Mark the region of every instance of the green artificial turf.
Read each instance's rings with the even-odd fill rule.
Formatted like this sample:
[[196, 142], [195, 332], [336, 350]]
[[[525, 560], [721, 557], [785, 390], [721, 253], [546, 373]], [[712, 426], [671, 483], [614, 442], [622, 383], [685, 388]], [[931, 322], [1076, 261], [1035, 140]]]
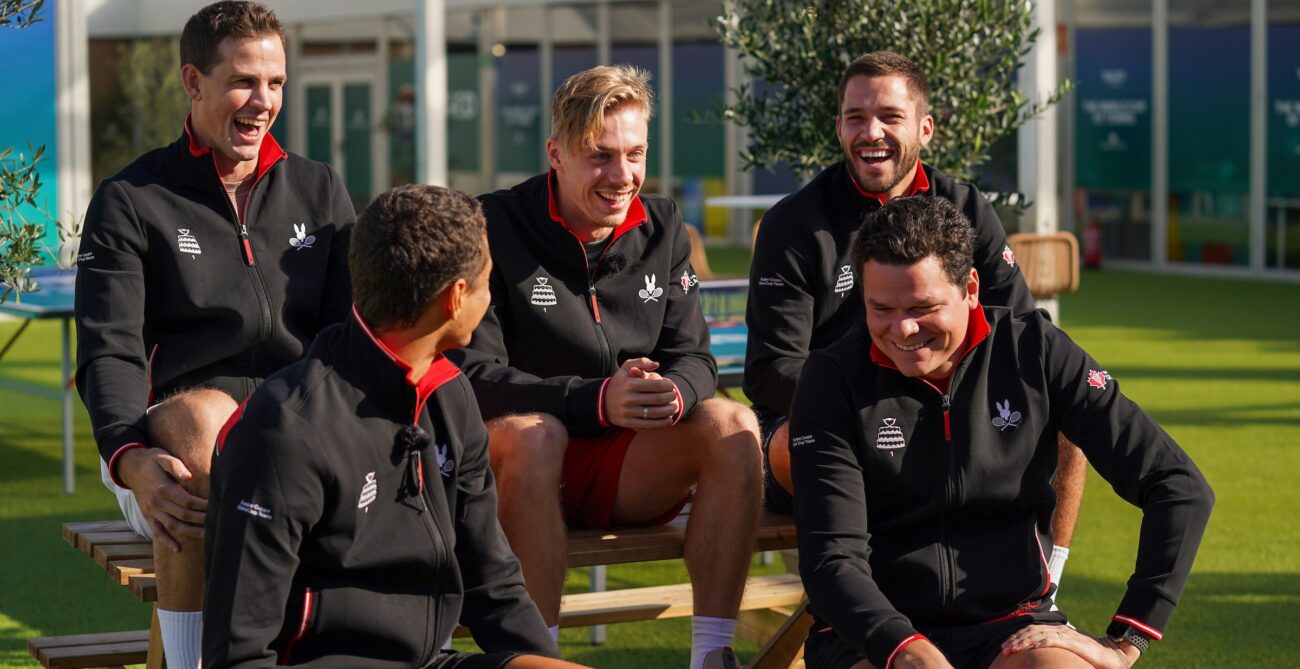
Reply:
[[[1098, 359], [1128, 394], [1152, 414], [1196, 460], [1216, 490], [1218, 502], [1192, 576], [1164, 641], [1141, 660], [1143, 667], [1251, 667], [1292, 665], [1300, 654], [1300, 526], [1300, 493], [1292, 480], [1300, 464], [1300, 284], [1103, 271], [1084, 273], [1081, 292], [1062, 299], [1062, 326]], [[31, 636], [145, 628], [149, 610], [63, 541], [58, 528], [63, 521], [113, 518], [116, 504], [100, 484], [96, 455], [83, 409], [77, 412], [77, 495], [62, 494], [58, 404], [0, 389], [0, 667], [36, 667], [25, 651], [25, 639]], [[1117, 603], [1133, 564], [1140, 514], [1119, 500], [1101, 479], [1092, 474], [1058, 602], [1080, 628], [1099, 633]], [[563, 631], [562, 652], [575, 661], [613, 669], [684, 667], [690, 651], [688, 620], [609, 625], [607, 645], [591, 647], [585, 629]], [[58, 385], [58, 329], [55, 323], [34, 323], [0, 364], [0, 377]], [[685, 576], [680, 561], [609, 568], [609, 587], [678, 582]], [[718, 274], [744, 275], [746, 257], [743, 251], [709, 251]], [[569, 590], [585, 590], [586, 569], [570, 573]], [[16, 330], [17, 321], [0, 322], [0, 346]]]

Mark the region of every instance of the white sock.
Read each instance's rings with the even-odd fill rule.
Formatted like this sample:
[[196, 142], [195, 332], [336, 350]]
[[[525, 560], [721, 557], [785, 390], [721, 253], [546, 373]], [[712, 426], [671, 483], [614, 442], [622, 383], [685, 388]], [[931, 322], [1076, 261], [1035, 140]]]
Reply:
[[171, 611], [159, 609], [157, 612], [167, 666], [171, 669], [202, 669], [201, 654], [203, 624], [201, 611]]
[[1069, 555], [1069, 548], [1057, 545], [1053, 545], [1050, 557], [1048, 563], [1048, 567], [1052, 582], [1056, 584], [1059, 590], [1064, 567]]
[[717, 649], [730, 646], [735, 633], [737, 621], [733, 619], [699, 616], [692, 616], [692, 647], [690, 665], [690, 669], [702, 669], [704, 658], [708, 653]]
[[558, 645], [559, 626], [557, 625], [549, 627], [548, 630], [553, 639], [556, 643]]

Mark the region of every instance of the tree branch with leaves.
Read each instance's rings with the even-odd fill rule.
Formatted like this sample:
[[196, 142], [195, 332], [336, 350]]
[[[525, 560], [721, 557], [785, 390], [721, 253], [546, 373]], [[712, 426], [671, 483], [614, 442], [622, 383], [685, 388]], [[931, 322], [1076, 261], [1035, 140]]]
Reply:
[[[21, 207], [30, 207], [39, 211], [36, 199], [42, 185], [36, 165], [44, 156], [45, 146], [29, 147], [28, 152], [14, 155], [12, 147], [0, 150], [0, 304], [13, 296], [17, 299], [22, 293], [35, 291], [37, 287], [29, 275], [30, 267], [42, 264], [43, 259], [39, 246], [44, 234], [45, 224], [28, 221], [21, 213]], [[28, 27], [42, 20], [39, 14], [45, 0], [0, 0], [0, 27], [20, 29]]]

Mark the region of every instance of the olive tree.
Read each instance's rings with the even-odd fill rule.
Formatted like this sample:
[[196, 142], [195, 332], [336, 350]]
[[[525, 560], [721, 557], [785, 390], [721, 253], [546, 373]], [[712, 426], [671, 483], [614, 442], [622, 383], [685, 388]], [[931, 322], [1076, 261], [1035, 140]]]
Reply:
[[[44, 231], [43, 223], [27, 221], [19, 209], [25, 206], [35, 207], [41, 183], [36, 165], [44, 155], [44, 146], [29, 147], [27, 152], [14, 155], [12, 147], [0, 150], [0, 302], [4, 302], [12, 295], [35, 290], [35, 284], [28, 275], [29, 267], [42, 263], [42, 257], [39, 247]], [[40, 12], [45, 0], [0, 0], [0, 28], [21, 29], [41, 21]]]
[[891, 50], [911, 58], [928, 75], [936, 135], [923, 154], [927, 162], [963, 180], [972, 180], [976, 168], [988, 160], [991, 146], [1067, 93], [1070, 85], [1064, 82], [1044, 100], [1027, 100], [1016, 88], [1016, 72], [1037, 37], [1030, 0], [818, 0], [797, 4], [776, 0], [733, 0], [715, 25], [724, 44], [740, 52], [747, 75], [767, 83], [772, 89], [760, 95], [750, 85], [737, 88], [734, 104], [722, 108], [721, 117], [748, 127], [750, 143], [741, 155], [748, 168], [769, 168], [783, 162], [804, 180], [843, 156], [831, 127], [837, 114], [837, 83], [842, 72], [855, 57], [874, 51]]

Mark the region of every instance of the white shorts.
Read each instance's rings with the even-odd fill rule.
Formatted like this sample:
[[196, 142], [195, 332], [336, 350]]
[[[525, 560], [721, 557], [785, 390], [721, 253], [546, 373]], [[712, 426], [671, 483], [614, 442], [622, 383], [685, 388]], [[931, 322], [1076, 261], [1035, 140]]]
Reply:
[[100, 457], [101, 473], [101, 479], [104, 484], [115, 496], [123, 516], [133, 531], [148, 539], [152, 540], [152, 533], [147, 521], [143, 516], [133, 492], [128, 489], [118, 486], [112, 479], [106, 462]]

